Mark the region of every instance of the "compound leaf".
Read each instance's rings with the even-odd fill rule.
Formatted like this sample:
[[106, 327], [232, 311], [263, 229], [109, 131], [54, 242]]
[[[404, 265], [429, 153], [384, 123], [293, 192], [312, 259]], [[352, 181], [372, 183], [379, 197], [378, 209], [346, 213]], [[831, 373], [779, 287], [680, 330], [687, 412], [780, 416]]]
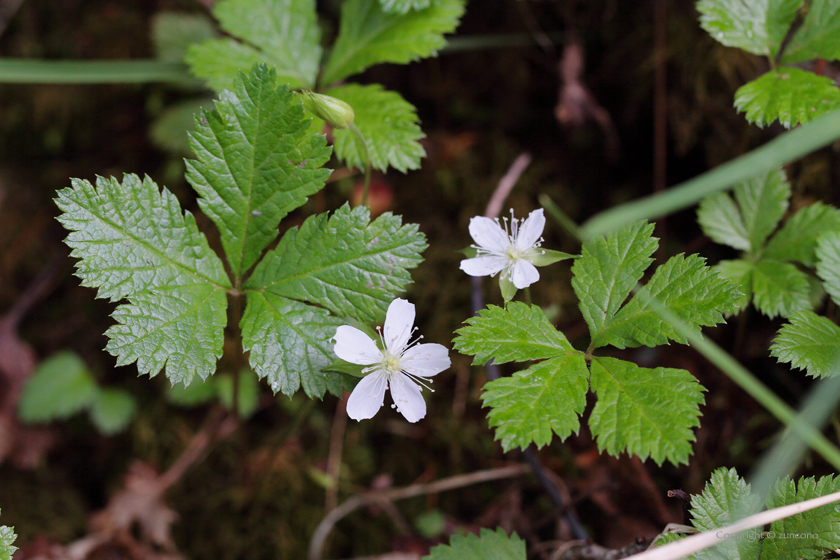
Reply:
[[[353, 107], [355, 115], [354, 123], [365, 139], [372, 167], [384, 171], [390, 166], [404, 173], [408, 170], [419, 169], [421, 159], [426, 155], [423, 147], [418, 141], [425, 136], [419, 126], [415, 107], [404, 99], [399, 93], [385, 90], [378, 84], [364, 85], [351, 84], [330, 90], [328, 94], [346, 102]], [[356, 135], [349, 129], [333, 129], [335, 151], [337, 156], [350, 167], [364, 168], [366, 160], [365, 147]]]
[[106, 435], [116, 434], [124, 430], [135, 416], [137, 405], [133, 396], [129, 393], [120, 389], [103, 388], [98, 393], [97, 397], [90, 406], [90, 419], [100, 433]]
[[250, 365], [259, 378], [267, 378], [268, 384], [275, 393], [279, 391], [291, 396], [302, 386], [307, 396], [322, 398], [326, 391], [340, 396], [343, 389], [353, 386], [348, 375], [321, 371], [337, 360], [331, 339], [335, 334], [338, 326], [347, 323], [329, 315], [327, 310], [312, 306], [262, 291], [249, 291], [247, 298], [247, 306], [241, 322], [243, 348], [250, 353]]
[[785, 67], [768, 72], [756, 79], [743, 85], [736, 91], [734, 105], [739, 112], [744, 112], [746, 120], [761, 127], [769, 125], [777, 119], [786, 128], [809, 122], [822, 115], [840, 107], [840, 91], [830, 78], [794, 67]]
[[699, 205], [697, 214], [699, 223], [704, 233], [717, 243], [745, 251], [750, 249], [750, 240], [739, 209], [731, 197], [726, 192], [721, 192], [703, 199]]
[[339, 32], [321, 79], [323, 85], [328, 86], [377, 63], [406, 63], [433, 55], [446, 44], [442, 34], [453, 32], [464, 10], [465, 0], [440, 0], [427, 8], [401, 14], [384, 12], [379, 0], [348, 0], [343, 3]]
[[277, 86], [275, 73], [263, 64], [255, 67], [249, 75], [240, 74], [235, 81], [234, 91], [221, 94], [213, 112], [201, 112], [196, 121], [196, 131], [190, 135], [190, 146], [198, 159], [187, 161], [187, 179], [199, 194], [199, 206], [220, 230], [222, 244], [234, 276], [239, 279], [258, 259], [262, 250], [276, 237], [276, 229], [281, 219], [292, 210], [302, 205], [310, 195], [322, 188], [331, 171], [321, 168], [331, 155], [323, 136], [307, 133], [309, 122], [303, 117], [303, 109], [285, 85]]
[[573, 274], [572, 285], [579, 300], [580, 309], [589, 327], [592, 340], [596, 340], [605, 326], [615, 315], [631, 291], [653, 260], [650, 256], [658, 247], [658, 239], [651, 237], [654, 228], [653, 224], [639, 221], [628, 225], [617, 231], [584, 243], [581, 257], [576, 259], [572, 269]]
[[752, 178], [736, 185], [733, 192], [738, 203], [749, 240], [751, 250], [755, 251], [760, 248], [770, 233], [775, 229], [788, 207], [788, 200], [791, 195], [791, 188], [783, 170], [772, 170], [765, 175]]
[[470, 318], [464, 322], [468, 325], [456, 331], [457, 336], [453, 342], [454, 348], [460, 352], [474, 356], [473, 364], [484, 364], [491, 358], [499, 364], [557, 357], [575, 351], [566, 337], [550, 323], [542, 310], [538, 306], [525, 304], [521, 302], [510, 302], [506, 308], [491, 305], [479, 312], [479, 316]]
[[257, 62], [265, 62], [275, 67], [281, 83], [288, 83], [293, 88], [314, 86], [321, 56], [320, 35], [314, 0], [276, 0], [269, 2], [262, 0], [221, 0], [214, 5], [213, 12], [224, 31], [244, 42], [227, 39], [208, 41], [194, 45], [189, 50], [186, 59], [195, 75], [209, 80], [212, 88], [219, 90], [230, 87], [239, 70], [246, 70]]
[[705, 260], [697, 255], [685, 256], [681, 254], [673, 257], [657, 269], [641, 293], [635, 295], [604, 327], [597, 339], [593, 341], [593, 348], [610, 344], [621, 348], [667, 344], [670, 339], [683, 344], [688, 341], [665, 320], [661, 318], [650, 300], [654, 299], [663, 307], [681, 319], [688, 325], [699, 330], [703, 326], [712, 326], [724, 321], [723, 316], [737, 312], [740, 293], [729, 281], [722, 278], [705, 264]]
[[[763, 541], [761, 558], [769, 560], [795, 558], [806, 560], [820, 558], [832, 550], [840, 547], [840, 515], [833, 503], [772, 522], [768, 536]], [[798, 484], [789, 479], [780, 480], [767, 498], [767, 508], [771, 509], [801, 502], [840, 491], [840, 479], [829, 475], [816, 480], [812, 477], [798, 479]]]
[[797, 11], [803, 0], [700, 0], [697, 4], [697, 10], [701, 13], [700, 22], [702, 27], [714, 38], [726, 46], [737, 47], [752, 53], [775, 58], [783, 40], [795, 18]]
[[387, 213], [370, 222], [368, 207], [357, 207], [351, 210], [346, 203], [329, 218], [326, 213], [310, 217], [298, 228], [289, 229], [275, 249], [265, 256], [245, 285], [246, 289], [265, 291], [280, 297], [296, 299], [320, 305], [339, 315], [349, 316], [365, 321], [372, 321], [383, 314], [395, 294], [404, 290], [411, 280], [408, 270], [418, 265], [422, 259], [420, 254], [427, 247], [424, 235], [419, 232], [416, 224], [402, 225], [401, 217]]
[[807, 275], [790, 263], [763, 259], [753, 264], [752, 271], [752, 282], [753, 302], [756, 308], [771, 319], [779, 315], [788, 316], [796, 311], [811, 309], [810, 292], [810, 287]]
[[426, 8], [438, 2], [440, 0], [379, 0], [381, 6], [384, 12], [389, 13], [395, 13], [404, 14], [412, 10], [418, 10]]
[[789, 64], [821, 58], [829, 60], [836, 60], [840, 58], [840, 0], [813, 0], [802, 25], [791, 40], [782, 57], [782, 64]]
[[540, 447], [551, 442], [552, 432], [562, 439], [579, 430], [579, 416], [585, 411], [588, 371], [583, 354], [576, 352], [569, 352], [562, 356], [542, 361], [525, 370], [516, 373], [511, 377], [504, 377], [485, 384], [482, 399], [485, 407], [491, 407], [488, 417], [490, 426], [496, 428], [495, 439], [500, 440], [503, 448], [506, 452], [515, 447], [524, 448], [533, 443]]
[[816, 377], [832, 377], [840, 374], [840, 328], [826, 318], [809, 311], [800, 311], [789, 316], [790, 322], [782, 326], [771, 346], [771, 354], [780, 362], [789, 363], [793, 367], [806, 370], [809, 375]]
[[73, 249], [71, 255], [81, 259], [75, 270], [85, 286], [98, 287], [98, 296], [114, 301], [126, 298], [130, 301], [117, 307], [113, 315], [118, 322], [105, 333], [111, 339], [105, 349], [117, 356], [119, 366], [138, 360], [139, 372], [156, 375], [163, 367], [171, 381], [188, 383], [196, 373], [203, 378], [214, 372], [216, 359], [222, 354], [223, 330], [226, 319], [226, 289], [231, 287], [220, 260], [209, 247], [206, 239], [198, 230], [193, 215], [182, 212], [176, 198], [166, 189], [161, 190], [148, 178], [141, 182], [137, 175], [126, 175], [122, 184], [115, 179], [98, 179], [96, 189], [86, 180], [74, 179], [71, 186], [58, 192], [57, 204], [63, 213], [57, 218], [70, 232], [65, 242]]
[[453, 535], [448, 545], [441, 544], [432, 548], [428, 556], [424, 556], [422, 560], [526, 560], [526, 549], [525, 542], [514, 533], [509, 537], [500, 527], [495, 531], [482, 527], [479, 537], [473, 534], [461, 535]]
[[705, 401], [702, 394], [704, 389], [690, 373], [684, 370], [660, 367], [654, 369], [642, 368], [630, 362], [608, 357], [596, 357], [591, 361], [591, 386], [598, 398], [589, 421], [590, 430], [597, 440], [599, 450], [616, 456], [623, 451], [636, 455], [643, 460], [651, 457], [659, 466], [666, 459], [675, 464], [686, 463], [695, 437], [691, 429], [699, 425], [699, 405]]
[[97, 399], [98, 387], [96, 382], [86, 365], [75, 352], [63, 351], [52, 356], [40, 364], [25, 385], [18, 403], [18, 412], [22, 421], [29, 423], [44, 423], [59, 419], [64, 419], [88, 407]]
[[816, 254], [817, 238], [824, 233], [840, 231], [840, 210], [832, 206], [820, 202], [816, 202], [795, 213], [769, 241], [762, 254], [763, 258], [784, 261], [797, 261], [808, 267], [813, 267], [816, 263]]
[[817, 274], [822, 280], [826, 291], [835, 303], [840, 302], [840, 232], [828, 232], [817, 239], [816, 255], [818, 260], [816, 267]]

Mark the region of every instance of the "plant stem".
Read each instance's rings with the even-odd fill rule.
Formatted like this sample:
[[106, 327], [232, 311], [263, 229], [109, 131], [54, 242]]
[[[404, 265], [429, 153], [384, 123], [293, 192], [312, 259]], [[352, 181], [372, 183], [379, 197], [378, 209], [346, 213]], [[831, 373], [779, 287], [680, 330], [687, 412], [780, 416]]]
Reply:
[[367, 203], [371, 176], [371, 162], [368, 147], [365, 138], [356, 126], [354, 122], [349, 125], [350, 129], [361, 143], [364, 149], [365, 159], [365, 168], [364, 189], [361, 204], [366, 207]]

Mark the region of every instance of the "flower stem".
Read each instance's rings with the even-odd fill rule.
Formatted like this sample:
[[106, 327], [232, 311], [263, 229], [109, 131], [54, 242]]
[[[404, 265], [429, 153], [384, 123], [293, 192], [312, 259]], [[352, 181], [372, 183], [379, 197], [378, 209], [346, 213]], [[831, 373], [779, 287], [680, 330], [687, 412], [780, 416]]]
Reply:
[[350, 123], [349, 128], [361, 143], [364, 149], [365, 161], [365, 168], [364, 189], [361, 204], [366, 206], [368, 197], [371, 175], [371, 162], [368, 147], [365, 138], [354, 123]]

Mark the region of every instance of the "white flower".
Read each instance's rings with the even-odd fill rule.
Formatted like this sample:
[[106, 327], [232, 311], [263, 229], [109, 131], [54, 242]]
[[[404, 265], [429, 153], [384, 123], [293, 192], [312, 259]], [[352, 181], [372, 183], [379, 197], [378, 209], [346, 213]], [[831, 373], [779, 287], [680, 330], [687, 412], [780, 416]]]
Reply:
[[504, 218], [504, 228], [498, 219], [477, 216], [470, 220], [469, 231], [476, 244], [472, 246], [477, 249], [477, 257], [461, 260], [460, 269], [472, 276], [491, 276], [501, 272], [503, 279], [510, 279], [517, 289], [526, 288], [539, 279], [539, 273], [534, 265], [534, 261], [545, 252], [538, 249], [541, 245], [541, 236], [545, 223], [543, 208], [530, 213], [527, 219], [521, 221], [514, 218], [511, 210], [510, 230], [508, 230], [508, 219]]
[[341, 326], [336, 330], [334, 351], [339, 358], [358, 365], [371, 366], [361, 370], [367, 374], [355, 387], [348, 400], [346, 408], [349, 417], [358, 420], [372, 418], [383, 404], [385, 391], [389, 385], [395, 407], [410, 422], [416, 422], [426, 415], [426, 405], [421, 393], [421, 386], [429, 388], [421, 379], [431, 383], [428, 378], [450, 367], [448, 351], [444, 346], [437, 344], [416, 344], [422, 336], [410, 342], [415, 315], [415, 306], [404, 299], [395, 299], [388, 308], [384, 328], [384, 338], [381, 330], [380, 337], [384, 349], [380, 349], [370, 337], [359, 329], [349, 326]]

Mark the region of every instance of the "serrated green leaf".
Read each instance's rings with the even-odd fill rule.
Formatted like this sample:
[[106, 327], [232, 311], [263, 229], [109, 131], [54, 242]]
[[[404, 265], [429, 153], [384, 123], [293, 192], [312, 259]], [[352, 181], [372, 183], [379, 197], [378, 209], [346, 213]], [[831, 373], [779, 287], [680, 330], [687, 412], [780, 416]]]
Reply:
[[395, 13], [404, 14], [412, 10], [421, 10], [439, 2], [439, 0], [379, 0], [381, 6], [384, 12], [389, 13]]
[[597, 238], [584, 243], [581, 257], [575, 260], [572, 270], [573, 274], [572, 285], [579, 300], [579, 306], [589, 327], [591, 337], [594, 341], [608, 322], [612, 319], [653, 260], [651, 256], [658, 246], [658, 239], [651, 237], [655, 225], [644, 222], [635, 222], [603, 237]]
[[811, 3], [802, 25], [791, 40], [782, 57], [782, 64], [791, 64], [821, 58], [832, 60], [840, 59], [840, 0], [813, 0]]
[[596, 438], [599, 449], [617, 457], [623, 450], [644, 460], [650, 457], [660, 466], [665, 459], [674, 464], [687, 463], [695, 437], [691, 429], [699, 425], [699, 405], [704, 402], [703, 393], [704, 389], [690, 373], [684, 370], [658, 367], [654, 369], [642, 368], [633, 363], [613, 358], [598, 357], [592, 359], [590, 384], [598, 399], [589, 421], [590, 430]]
[[749, 250], [750, 246], [749, 237], [740, 212], [732, 198], [726, 192], [721, 192], [703, 199], [698, 208], [697, 216], [698, 222], [705, 234], [717, 243], [729, 246], [744, 251]]
[[687, 339], [676, 331], [670, 323], [660, 317], [651, 302], [652, 297], [666, 309], [678, 317], [689, 326], [698, 330], [703, 326], [713, 326], [724, 321], [723, 315], [732, 314], [738, 310], [738, 301], [741, 295], [737, 288], [706, 265], [705, 260], [697, 255], [685, 256], [681, 254], [673, 257], [657, 269], [641, 293], [634, 296], [612, 319], [607, 322], [598, 337], [592, 343], [593, 349], [610, 344], [619, 348], [667, 344], [670, 339], [682, 344], [687, 344]]
[[802, 0], [700, 0], [696, 6], [701, 15], [700, 20], [701, 26], [714, 38], [726, 46], [737, 47], [757, 55], [765, 55], [772, 59], [776, 56], [783, 40], [795, 18], [797, 11], [802, 4]]
[[321, 370], [337, 360], [331, 340], [339, 326], [346, 322], [330, 315], [326, 310], [281, 297], [268, 292], [252, 291], [248, 293], [246, 310], [241, 323], [244, 350], [250, 352], [250, 364], [259, 378], [266, 378], [272, 391], [292, 395], [302, 386], [307, 396], [322, 398], [326, 391], [339, 396], [345, 388], [350, 389], [354, 383], [344, 374], [324, 372]]
[[182, 62], [190, 45], [215, 38], [217, 34], [209, 17], [201, 13], [158, 12], [153, 16], [151, 24], [151, 39], [156, 58], [160, 60], [172, 62]]
[[840, 303], [840, 232], [829, 232], [820, 236], [817, 241], [817, 246], [815, 252], [817, 258], [816, 273], [822, 280], [825, 289], [835, 303]]
[[[259, 384], [256, 376], [249, 368], [243, 368], [238, 377], [239, 381], [238, 404], [239, 416], [243, 419], [249, 418], [257, 408], [259, 396]], [[234, 383], [233, 385], [234, 376], [230, 374], [223, 374], [218, 377], [216, 385], [218, 396], [220, 401], [226, 409], [232, 410], [234, 399], [233, 395]]]
[[744, 112], [747, 121], [762, 127], [768, 125], [777, 120], [786, 128], [809, 122], [822, 115], [840, 108], [840, 91], [830, 78], [792, 67], [785, 67], [765, 73], [760, 77], [742, 86], [736, 91], [734, 104], [738, 112]]
[[321, 78], [321, 84], [328, 86], [378, 63], [406, 63], [433, 55], [445, 45], [444, 34], [454, 31], [464, 10], [464, 0], [441, 0], [425, 9], [400, 14], [384, 12], [378, 0], [348, 0], [343, 3], [339, 33]]
[[575, 351], [566, 337], [549, 322], [541, 308], [519, 302], [512, 302], [505, 308], [491, 305], [479, 312], [479, 316], [470, 318], [465, 321], [467, 325], [454, 332], [458, 335], [453, 342], [453, 347], [460, 352], [474, 356], [473, 364], [483, 364], [492, 358], [496, 364], [551, 358]]
[[165, 393], [165, 397], [167, 401], [178, 406], [189, 407], [193, 407], [210, 401], [216, 398], [217, 394], [216, 385], [216, 377], [214, 376], [201, 381], [197, 381], [186, 386], [178, 385], [174, 385], [168, 386]]
[[720, 277], [730, 281], [739, 289], [742, 295], [737, 301], [737, 306], [740, 311], [748, 305], [752, 298], [752, 281], [753, 263], [740, 259], [732, 260], [722, 261], [712, 268], [718, 272]]
[[223, 30], [244, 43], [226, 39], [204, 42], [190, 47], [186, 60], [195, 75], [209, 80], [211, 86], [218, 91], [231, 86], [238, 70], [247, 71], [255, 62], [265, 62], [274, 67], [282, 83], [287, 83], [293, 88], [314, 86], [321, 56], [320, 35], [314, 0], [221, 0], [214, 5], [213, 11]]
[[129, 393], [120, 389], [102, 388], [93, 402], [90, 409], [90, 419], [99, 432], [104, 435], [113, 435], [124, 430], [135, 416], [137, 405], [133, 396]]
[[791, 195], [791, 188], [783, 170], [778, 169], [740, 183], [734, 187], [733, 193], [739, 206], [750, 244], [750, 250], [755, 251], [761, 247], [769, 234], [775, 229], [788, 207], [788, 200]]
[[[770, 560], [796, 558], [804, 560], [822, 558], [830, 551], [840, 547], [840, 515], [833, 503], [772, 522], [768, 536], [764, 539], [761, 560]], [[767, 498], [767, 508], [771, 509], [801, 502], [840, 491], [840, 479], [829, 475], [816, 480], [812, 477], [799, 479], [798, 484], [789, 479], [780, 480]]]
[[16, 538], [13, 527], [4, 526], [0, 526], [0, 560], [12, 560], [12, 556], [17, 549], [13, 544]]
[[420, 254], [426, 247], [425, 238], [415, 224], [402, 225], [401, 217], [387, 213], [370, 222], [368, 207], [357, 207], [351, 210], [346, 204], [328, 218], [326, 213], [309, 217], [299, 229], [293, 227], [283, 237], [277, 247], [263, 259], [245, 285], [246, 289], [264, 291], [280, 297], [296, 299], [320, 305], [337, 314], [368, 321], [381, 317], [395, 294], [404, 290], [411, 280], [408, 270], [418, 265], [422, 260]]
[[64, 351], [56, 354], [39, 364], [35, 371], [27, 380], [18, 403], [18, 413], [22, 421], [29, 423], [43, 423], [66, 418], [89, 406], [96, 400], [99, 390], [96, 382], [86, 365], [75, 352]]
[[816, 254], [817, 238], [824, 233], [840, 231], [840, 210], [821, 202], [816, 202], [795, 213], [769, 241], [762, 254], [763, 258], [784, 261], [797, 261], [808, 267], [813, 267], [816, 262]]
[[840, 376], [840, 328], [826, 318], [809, 311], [801, 311], [789, 316], [790, 322], [781, 327], [771, 346], [771, 353], [779, 362], [788, 363], [793, 367], [806, 370], [809, 375], [816, 377]]
[[779, 315], [788, 316], [797, 311], [810, 309], [810, 286], [806, 274], [798, 269], [793, 264], [764, 259], [754, 263], [752, 270], [752, 280], [753, 302], [756, 308], [771, 319]]
[[323, 136], [307, 134], [308, 123], [304, 118], [302, 108], [285, 85], [278, 86], [273, 71], [260, 64], [247, 76], [240, 73], [235, 82], [235, 91], [221, 94], [214, 111], [201, 113], [196, 122], [196, 131], [190, 135], [190, 146], [198, 159], [187, 161], [187, 179], [199, 194], [199, 206], [220, 230], [222, 244], [234, 276], [239, 279], [258, 259], [262, 250], [277, 237], [276, 229], [281, 219], [292, 210], [304, 204], [308, 196], [322, 189], [331, 171], [320, 167], [328, 160], [330, 152]]
[[491, 407], [488, 417], [490, 426], [496, 428], [495, 439], [500, 441], [505, 452], [517, 447], [524, 448], [533, 443], [540, 447], [550, 443], [553, 433], [562, 439], [579, 430], [579, 417], [585, 410], [589, 374], [583, 354], [576, 352], [569, 352], [562, 356], [542, 361], [525, 370], [516, 373], [511, 377], [504, 377], [485, 384], [482, 399], [485, 407]]
[[457, 535], [452, 536], [449, 545], [439, 545], [432, 548], [428, 556], [424, 556], [422, 560], [526, 560], [526, 549], [525, 542], [514, 533], [509, 537], [500, 527], [495, 532], [486, 528], [482, 528], [479, 536], [469, 534], [465, 536]]
[[[390, 166], [404, 173], [408, 170], [420, 168], [420, 160], [426, 155], [423, 146], [417, 141], [425, 137], [419, 126], [415, 107], [409, 103], [397, 92], [384, 90], [379, 84], [362, 85], [350, 84], [345, 86], [329, 90], [328, 94], [349, 103], [355, 112], [355, 124], [365, 140], [370, 158], [371, 166], [384, 172]], [[351, 167], [364, 168], [366, 160], [364, 146], [352, 130], [348, 128], [333, 130], [335, 150], [337, 157]]]

